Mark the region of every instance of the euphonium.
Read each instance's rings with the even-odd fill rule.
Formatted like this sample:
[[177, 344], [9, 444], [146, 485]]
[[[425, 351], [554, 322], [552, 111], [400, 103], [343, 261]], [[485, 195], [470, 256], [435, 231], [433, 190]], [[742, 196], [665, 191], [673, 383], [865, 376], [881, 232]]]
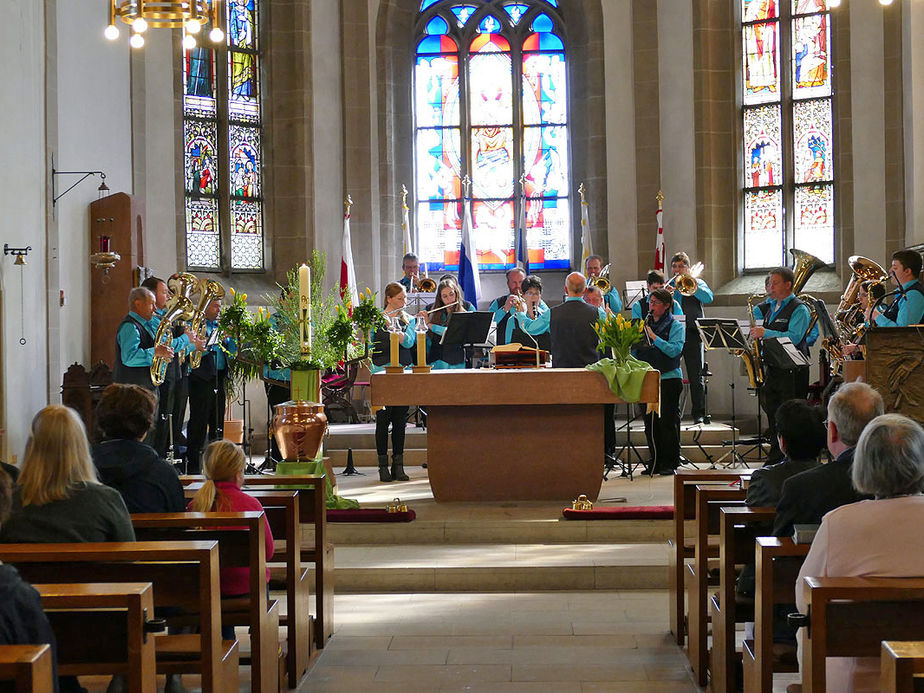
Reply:
[[[192, 331], [203, 341], [206, 337], [206, 327], [205, 310], [212, 301], [223, 298], [225, 293], [223, 287], [216, 281], [209, 279], [199, 279], [198, 283], [199, 289], [199, 297], [198, 304], [195, 310], [191, 325]], [[190, 368], [195, 369], [201, 365], [203, 353], [197, 349], [190, 356]]]
[[[193, 307], [191, 301], [182, 295], [175, 295], [166, 303], [164, 315], [159, 323], [155, 338], [155, 346], [162, 344], [169, 347], [173, 344], [173, 323], [180, 319], [187, 319], [193, 315]], [[151, 379], [154, 385], [159, 387], [165, 380], [166, 371], [172, 358], [155, 357], [150, 368]]]
[[858, 295], [860, 286], [864, 281], [887, 282], [889, 277], [885, 270], [874, 261], [862, 256], [855, 255], [848, 258], [848, 265], [852, 271], [852, 276], [842, 296], [834, 316], [841, 330], [845, 335], [851, 333], [853, 328], [849, 323], [850, 310], [859, 303]]
[[588, 278], [587, 284], [599, 288], [604, 295], [610, 291], [611, 287], [611, 283], [608, 278], [610, 265], [608, 263], [601, 271], [598, 276]]
[[[190, 303], [190, 312], [179, 317], [179, 322], [190, 322], [193, 318], [194, 309], [195, 304], [193, 300], [194, 296], [197, 292], [199, 280], [195, 275], [187, 272], [180, 272], [170, 276], [167, 281], [167, 286], [172, 296], [184, 296]], [[185, 350], [179, 354], [180, 360], [185, 359]]]
[[697, 262], [688, 272], [678, 275], [672, 279], [672, 281], [677, 291], [684, 296], [690, 296], [694, 295], [698, 288], [698, 284], [697, 279], [704, 270], [705, 266], [702, 262]]

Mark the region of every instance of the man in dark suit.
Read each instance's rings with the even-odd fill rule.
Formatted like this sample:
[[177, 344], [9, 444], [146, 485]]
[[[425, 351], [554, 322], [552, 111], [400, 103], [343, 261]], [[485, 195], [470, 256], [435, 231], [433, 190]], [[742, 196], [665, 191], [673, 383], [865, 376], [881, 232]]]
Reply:
[[885, 413], [881, 395], [865, 383], [854, 382], [843, 385], [831, 399], [828, 406], [827, 437], [827, 446], [833, 457], [833, 461], [790, 477], [783, 484], [772, 534], [779, 537], [792, 536], [794, 524], [820, 524], [823, 516], [834, 508], [864, 499], [853, 486], [851, 476], [854, 449], [865, 426], [874, 418]]

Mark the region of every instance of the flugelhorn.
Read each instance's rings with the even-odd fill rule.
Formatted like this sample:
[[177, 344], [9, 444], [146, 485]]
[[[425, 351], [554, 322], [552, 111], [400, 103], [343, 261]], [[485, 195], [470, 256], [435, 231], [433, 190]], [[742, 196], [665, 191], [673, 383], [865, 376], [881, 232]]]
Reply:
[[[204, 340], [206, 336], [206, 326], [205, 311], [211, 302], [222, 298], [225, 294], [223, 287], [217, 281], [210, 279], [199, 279], [199, 300], [192, 319], [191, 328], [198, 338]], [[203, 352], [196, 350], [190, 356], [190, 368], [195, 369], [201, 365]]]

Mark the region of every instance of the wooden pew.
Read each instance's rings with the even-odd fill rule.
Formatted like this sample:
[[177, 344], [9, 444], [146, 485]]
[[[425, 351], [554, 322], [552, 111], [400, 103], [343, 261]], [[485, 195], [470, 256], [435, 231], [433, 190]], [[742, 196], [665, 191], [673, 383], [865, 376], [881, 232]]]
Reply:
[[773, 654], [773, 628], [774, 612], [776, 604], [796, 604], [795, 584], [804, 559], [810, 548], [810, 544], [794, 544], [791, 538], [758, 537], [755, 546], [755, 570], [754, 640], [744, 640], [743, 647], [744, 693], [772, 693], [774, 670], [793, 672], [798, 670], [798, 666], [785, 669], [775, 669]]
[[[244, 488], [253, 489], [269, 487], [283, 487], [287, 490], [298, 490], [300, 494], [299, 506], [300, 524], [312, 526], [307, 530], [303, 527], [301, 559], [305, 563], [313, 563], [315, 567], [315, 644], [320, 649], [333, 634], [334, 622], [334, 546], [327, 541], [326, 475], [250, 475], [245, 477]], [[181, 476], [181, 482], [187, 487], [186, 497], [191, 499], [197, 487], [206, 479], [202, 476]]]
[[709, 560], [712, 555], [710, 537], [719, 537], [719, 509], [728, 505], [743, 505], [746, 492], [742, 489], [695, 484], [695, 518], [693, 562], [685, 566], [684, 583], [687, 591], [688, 613], [688, 643], [687, 656], [694, 674], [694, 680], [704, 687], [707, 681], [708, 667], [708, 645], [707, 598], [709, 582]]
[[759, 534], [767, 533], [766, 523], [772, 524], [776, 509], [772, 507], [722, 507], [719, 511], [720, 515], [719, 550], [719, 592], [710, 597], [712, 632], [712, 653], [710, 665], [710, 673], [712, 693], [732, 693], [736, 690], [735, 663], [736, 645], [735, 623], [752, 619], [752, 609], [743, 609], [737, 604], [736, 591], [737, 566], [750, 563], [755, 557], [755, 540]]
[[668, 542], [670, 550], [669, 559], [669, 608], [670, 628], [676, 639], [678, 646], [684, 646], [686, 630], [684, 624], [685, 605], [684, 582], [685, 561], [693, 558], [693, 540], [686, 535], [685, 523], [695, 519], [695, 484], [715, 483], [726, 486], [750, 474], [750, 470], [731, 471], [717, 470], [695, 470], [679, 469], [673, 477], [674, 523], [673, 539]]
[[802, 641], [802, 690], [806, 693], [826, 693], [826, 657], [881, 657], [881, 640], [924, 640], [924, 578], [827, 578], [805, 577], [801, 586], [808, 612], [799, 619], [807, 628]]
[[39, 584], [34, 586], [41, 596], [43, 608], [55, 633], [59, 674], [76, 676], [121, 674], [126, 677], [126, 686], [128, 693], [156, 693], [156, 666], [154, 638], [148, 634], [165, 630], [165, 622], [154, 618], [153, 588], [150, 582], [139, 583]]
[[[288, 643], [287, 674], [289, 688], [297, 688], [301, 678], [308, 670], [312, 655], [316, 652], [312, 640], [312, 625], [309, 610], [310, 587], [309, 570], [303, 566], [301, 556], [301, 532], [298, 490], [280, 491], [251, 491], [247, 492], [262, 504], [273, 535], [276, 550], [271, 562], [283, 564], [287, 607], [285, 616], [280, 616], [280, 624], [286, 626]], [[271, 565], [271, 574], [275, 579], [276, 569]]]
[[54, 682], [52, 668], [52, 653], [49, 644], [41, 645], [0, 645], [0, 682], [11, 682], [15, 693], [52, 693], [54, 689]]
[[193, 635], [168, 635], [155, 638], [158, 673], [192, 673], [201, 675], [204, 693], [222, 693], [239, 689], [237, 641], [222, 641], [220, 634], [219, 554], [217, 541], [197, 541], [192, 542], [132, 542], [49, 544], [0, 544], [0, 561], [14, 564], [24, 579], [32, 583], [152, 582], [155, 607], [177, 607], [197, 616], [200, 633]]
[[131, 518], [137, 539], [156, 541], [189, 541], [214, 540], [218, 542], [220, 568], [249, 568], [249, 592], [245, 598], [221, 599], [221, 621], [224, 626], [249, 626], [251, 646], [250, 662], [252, 690], [256, 693], [276, 693], [279, 689], [279, 618], [277, 601], [267, 599], [264, 512], [233, 512], [132, 514]]
[[882, 641], [881, 668], [881, 693], [924, 693], [924, 641]]

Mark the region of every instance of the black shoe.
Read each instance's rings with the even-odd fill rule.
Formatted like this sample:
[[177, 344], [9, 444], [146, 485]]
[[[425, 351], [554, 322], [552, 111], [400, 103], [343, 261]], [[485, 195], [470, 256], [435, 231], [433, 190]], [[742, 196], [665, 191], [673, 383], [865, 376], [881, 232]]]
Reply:
[[712, 420], [710, 415], [707, 414], [702, 417], [704, 425], [705, 424], [710, 424]]
[[694, 424], [702, 424], [706, 423], [705, 418], [704, 416], [698, 416], [694, 418]]
[[676, 471], [672, 468], [666, 468], [668, 469], [656, 470], [656, 474], [660, 475], [661, 476], [665, 476], [674, 475]]

